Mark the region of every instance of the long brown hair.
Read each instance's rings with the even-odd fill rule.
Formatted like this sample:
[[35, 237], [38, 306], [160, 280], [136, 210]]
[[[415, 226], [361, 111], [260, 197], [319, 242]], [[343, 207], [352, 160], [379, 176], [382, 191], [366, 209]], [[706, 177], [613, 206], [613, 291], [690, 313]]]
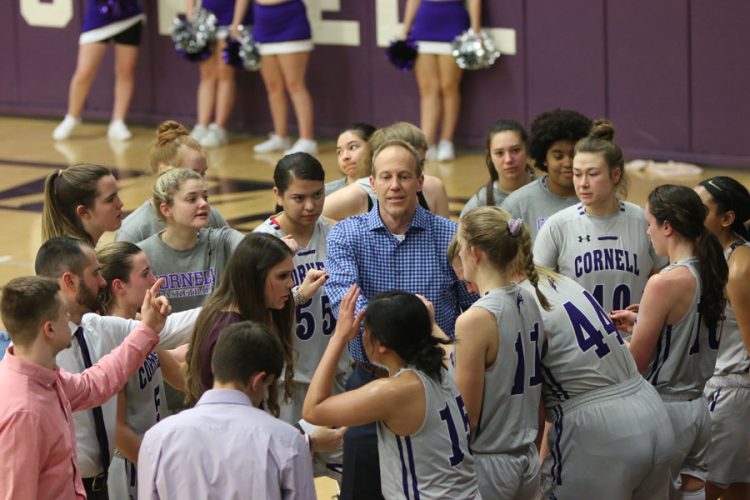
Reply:
[[687, 187], [667, 184], [656, 187], [648, 196], [648, 210], [660, 225], [668, 220], [672, 228], [685, 238], [693, 243], [694, 253], [698, 260], [698, 270], [702, 285], [701, 310], [707, 327], [712, 328], [717, 326], [722, 316], [726, 302], [724, 291], [728, 278], [728, 267], [723, 254], [723, 248], [716, 237], [703, 224], [708, 211], [696, 192]]
[[[279, 338], [283, 347], [285, 365], [284, 400], [290, 399], [293, 394], [294, 360], [293, 352], [294, 304], [290, 296], [282, 310], [269, 309], [265, 303], [264, 292], [266, 282], [270, 269], [293, 255], [288, 246], [278, 238], [269, 234], [259, 233], [250, 233], [244, 237], [231, 256], [223, 273], [221, 282], [208, 299], [199, 315], [190, 341], [187, 356], [186, 391], [186, 402], [191, 405], [198, 401], [205, 389], [202, 385], [199, 359], [200, 347], [204, 342], [221, 315], [228, 310], [237, 310], [242, 320], [251, 320], [268, 326]], [[269, 389], [267, 407], [273, 414], [278, 415], [279, 410], [277, 388], [273, 383]]]
[[44, 203], [42, 215], [42, 240], [46, 241], [54, 237], [67, 235], [83, 240], [95, 247], [96, 243], [85, 230], [82, 222], [76, 211], [76, 207], [82, 205], [87, 208], [93, 208], [97, 194], [97, 183], [101, 178], [112, 174], [106, 167], [92, 164], [77, 164], [62, 170], [58, 170], [49, 174], [45, 180], [44, 193]]

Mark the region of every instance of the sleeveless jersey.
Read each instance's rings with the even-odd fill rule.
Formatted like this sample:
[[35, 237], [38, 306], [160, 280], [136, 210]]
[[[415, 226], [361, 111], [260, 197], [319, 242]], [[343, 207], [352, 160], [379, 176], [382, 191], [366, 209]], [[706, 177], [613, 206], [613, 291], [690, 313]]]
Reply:
[[492, 290], [475, 302], [471, 307], [480, 307], [495, 315], [499, 337], [498, 356], [489, 367], [485, 367], [482, 407], [477, 429], [472, 438], [472, 450], [479, 453], [494, 454], [511, 452], [534, 442], [538, 428], [538, 411], [542, 378], [540, 362], [544, 328], [538, 306], [528, 292], [515, 284]]
[[[539, 288], [553, 308], [549, 312], [539, 307], [547, 336], [546, 349], [541, 358], [543, 378], [542, 395], [547, 411], [551, 413], [553, 407], [580, 394], [625, 382], [638, 374], [635, 361], [616, 330], [615, 326], [603, 309], [589, 292], [569, 278], [551, 273], [539, 273]], [[535, 289], [527, 279], [518, 285], [526, 290], [536, 299]]]
[[661, 272], [667, 272], [682, 266], [686, 267], [696, 279], [696, 290], [690, 307], [686, 316], [673, 325], [665, 325], [657, 342], [655, 354], [648, 367], [643, 373], [644, 377], [655, 386], [658, 392], [663, 395], [676, 395], [690, 399], [702, 396], [706, 381], [712, 376], [716, 362], [719, 344], [717, 328], [710, 329], [706, 326], [701, 312], [702, 284], [698, 271], [696, 257], [688, 257], [668, 266]]
[[473, 499], [479, 496], [475, 470], [475, 462], [468, 443], [470, 429], [469, 420], [461, 395], [447, 371], [442, 371], [442, 382], [437, 381], [412, 367], [399, 370], [396, 377], [407, 371], [412, 371], [419, 376], [425, 391], [426, 412], [423, 423], [419, 430], [410, 436], [395, 435], [383, 422], [377, 422], [378, 447], [382, 493], [386, 499]]
[[[326, 348], [331, 335], [334, 331], [336, 323], [328, 297], [325, 291], [325, 287], [321, 287], [317, 293], [307, 302], [296, 307], [296, 324], [294, 348], [299, 358], [295, 360], [294, 371], [294, 381], [309, 384], [316, 368]], [[316, 222], [311, 239], [305, 247], [300, 246], [296, 254], [293, 258], [294, 268], [292, 272], [292, 278], [295, 285], [301, 285], [309, 269], [323, 269], [327, 254], [326, 238], [330, 228], [328, 222], [321, 216]], [[255, 228], [253, 232], [260, 232], [272, 234], [280, 238], [286, 235], [281, 228], [274, 215]]]
[[606, 311], [623, 309], [634, 303], [639, 303], [646, 283], [657, 261], [662, 265], [666, 264], [666, 260], [656, 257], [646, 231], [647, 225], [643, 209], [631, 203], [620, 201], [618, 213], [606, 216], [588, 216], [582, 202], [567, 208], [551, 216], [541, 229], [535, 241], [533, 251], [535, 263], [553, 269], [577, 282], [593, 295]]
[[[743, 374], [747, 375], [750, 369], [750, 359], [740, 336], [739, 329], [731, 304], [727, 301], [725, 312], [725, 318], [722, 325], [719, 348], [716, 364], [714, 371], [714, 376], [722, 376], [732, 374]], [[743, 246], [750, 247], [750, 243], [744, 240], [737, 240], [731, 244], [729, 248], [725, 251], [725, 255], [727, 262], [736, 248]]]

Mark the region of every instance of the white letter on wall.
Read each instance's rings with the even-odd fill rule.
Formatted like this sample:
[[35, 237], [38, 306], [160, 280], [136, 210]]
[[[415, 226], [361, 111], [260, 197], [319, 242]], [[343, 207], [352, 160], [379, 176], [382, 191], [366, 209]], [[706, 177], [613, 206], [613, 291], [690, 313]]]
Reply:
[[20, 0], [21, 15], [30, 26], [40, 27], [63, 28], [69, 24], [73, 17], [73, 0], [53, 0], [45, 2], [38, 0]]

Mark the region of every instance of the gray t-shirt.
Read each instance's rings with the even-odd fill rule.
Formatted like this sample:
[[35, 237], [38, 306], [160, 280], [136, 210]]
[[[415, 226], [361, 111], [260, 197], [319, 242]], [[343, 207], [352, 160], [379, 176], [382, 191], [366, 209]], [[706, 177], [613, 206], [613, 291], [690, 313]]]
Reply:
[[165, 282], [159, 293], [168, 298], [174, 312], [181, 311], [201, 306], [207, 297], [219, 285], [224, 268], [234, 250], [243, 238], [243, 234], [229, 227], [224, 227], [219, 229], [211, 228], [199, 230], [196, 246], [188, 250], [175, 250], [164, 243], [161, 238], [162, 232], [156, 234], [137, 244], [147, 255], [154, 273], [157, 277], [165, 277]]
[[575, 204], [579, 201], [575, 195], [568, 197], [562, 197], [550, 192], [547, 186], [547, 175], [520, 188], [509, 195], [500, 206], [515, 217], [521, 217], [528, 228], [533, 241], [546, 220], [556, 212]]
[[325, 183], [325, 195], [327, 196], [347, 186], [347, 177], [341, 177], [341, 178]]
[[[164, 222], [159, 218], [156, 211], [151, 202], [147, 200], [140, 206], [123, 220], [120, 228], [115, 235], [115, 241], [125, 241], [133, 243], [138, 243], [161, 231], [166, 227]], [[230, 226], [227, 222], [216, 209], [212, 206], [209, 221], [209, 227], [218, 228]]]

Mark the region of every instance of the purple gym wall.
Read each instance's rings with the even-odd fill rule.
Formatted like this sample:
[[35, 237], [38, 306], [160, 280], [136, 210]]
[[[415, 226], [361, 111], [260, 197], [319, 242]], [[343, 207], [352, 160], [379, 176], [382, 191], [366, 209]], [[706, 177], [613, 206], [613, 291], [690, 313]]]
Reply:
[[[503, 55], [492, 69], [464, 74], [463, 107], [456, 140], [459, 145], [481, 146], [486, 127], [497, 118], [512, 117], [528, 125], [538, 113], [556, 107], [577, 109], [592, 117], [608, 117], [616, 124], [618, 141], [630, 156], [750, 167], [750, 146], [744, 121], [750, 114], [750, 4], [745, 0], [529, 0], [483, 0], [483, 26], [514, 30], [515, 55]], [[311, 58], [308, 83], [314, 98], [318, 136], [331, 136], [351, 121], [368, 121], [380, 126], [398, 120], [418, 121], [418, 96], [413, 74], [398, 72], [386, 62], [376, 40], [396, 2], [402, 15], [404, 0], [306, 0], [309, 10], [320, 9], [325, 21], [352, 21], [359, 25], [359, 46], [341, 44], [319, 43]], [[7, 0], [0, 2], [0, 17], [14, 21], [0, 32], [0, 45], [12, 49], [0, 61], [0, 113], [27, 116], [61, 117], [65, 111], [68, 83], [75, 64], [78, 34], [85, 0]], [[137, 86], [129, 121], [153, 124], [167, 117], [193, 124], [198, 67], [177, 57], [167, 36], [159, 34], [159, 14], [183, 4], [182, 0], [144, 1], [149, 18], [140, 55]], [[245, 73], [239, 76], [239, 94], [231, 128], [265, 134], [271, 127], [263, 86], [258, 73]], [[85, 110], [86, 118], [108, 119], [112, 96], [112, 59], [109, 55], [94, 85]], [[55, 16], [72, 6], [72, 18], [62, 27], [31, 26], [27, 19], [40, 9], [55, 9]]]

